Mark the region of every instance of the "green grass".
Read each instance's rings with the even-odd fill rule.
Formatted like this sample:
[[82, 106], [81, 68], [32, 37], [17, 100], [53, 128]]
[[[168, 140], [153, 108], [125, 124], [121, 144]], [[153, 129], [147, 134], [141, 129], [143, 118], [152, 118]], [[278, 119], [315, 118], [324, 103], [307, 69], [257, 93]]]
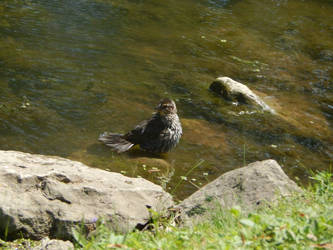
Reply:
[[249, 214], [244, 213], [239, 207], [226, 210], [211, 211], [211, 219], [191, 227], [180, 228], [155, 214], [152, 226], [153, 230], [141, 232], [137, 231], [126, 234], [117, 234], [109, 230], [105, 224], [101, 223], [94, 234], [88, 238], [79, 233], [75, 234], [77, 240], [76, 247], [86, 249], [110, 249], [114, 248], [135, 249], [324, 249], [333, 249], [333, 187], [332, 174], [327, 172], [321, 172], [313, 175], [314, 184], [305, 189], [303, 193], [286, 198], [282, 198], [276, 202]]

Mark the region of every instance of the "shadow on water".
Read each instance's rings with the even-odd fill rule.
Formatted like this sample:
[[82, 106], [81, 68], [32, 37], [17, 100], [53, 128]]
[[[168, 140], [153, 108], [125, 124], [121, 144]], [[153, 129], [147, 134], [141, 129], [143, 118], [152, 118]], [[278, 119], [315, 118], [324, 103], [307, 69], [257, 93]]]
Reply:
[[[158, 2], [149, 0], [135, 1], [84, 0], [56, 1], [28, 0], [1, 0], [0, 5], [0, 137], [1, 149], [20, 150], [28, 152], [57, 155], [80, 161], [93, 167], [119, 172], [131, 176], [140, 176], [162, 185], [170, 192], [189, 170], [203, 158], [203, 164], [190, 174], [176, 193], [178, 198], [186, 197], [199, 187], [223, 173], [254, 161], [275, 158], [290, 176], [305, 179], [307, 173], [303, 168], [326, 169], [331, 164], [333, 155], [333, 105], [332, 72], [333, 62], [332, 15], [333, 7], [331, 1], [254, 1], [200, 0], [178, 1], [173, 0]], [[142, 120], [149, 118], [159, 100], [166, 96], [175, 98], [183, 126], [184, 134], [180, 143], [175, 150], [166, 155], [152, 155], [135, 148], [129, 152], [119, 155], [97, 142], [98, 135], [104, 131], [124, 133], [131, 129]], [[209, 84], [218, 76], [227, 76], [246, 84], [264, 98], [277, 112], [276, 116], [254, 110], [249, 106], [235, 105], [209, 91]]]

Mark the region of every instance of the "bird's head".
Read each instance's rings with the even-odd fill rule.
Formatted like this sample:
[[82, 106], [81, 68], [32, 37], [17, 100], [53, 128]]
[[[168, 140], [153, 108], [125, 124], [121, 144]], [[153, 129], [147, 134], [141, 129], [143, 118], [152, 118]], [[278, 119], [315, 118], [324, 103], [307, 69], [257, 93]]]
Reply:
[[159, 104], [158, 104], [156, 108], [157, 112], [161, 115], [176, 114], [177, 114], [177, 110], [176, 105], [174, 101], [168, 98], [164, 98], [166, 99], [162, 99]]

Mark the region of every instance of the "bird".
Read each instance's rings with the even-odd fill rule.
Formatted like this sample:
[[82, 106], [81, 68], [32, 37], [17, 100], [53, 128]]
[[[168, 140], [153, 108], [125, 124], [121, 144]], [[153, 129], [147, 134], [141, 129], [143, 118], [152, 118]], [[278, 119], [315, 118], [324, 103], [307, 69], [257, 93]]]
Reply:
[[181, 123], [177, 114], [177, 110], [175, 102], [168, 98], [163, 98], [156, 107], [156, 112], [154, 112], [151, 118], [143, 121], [137, 125], [134, 129], [125, 134], [106, 132], [102, 133], [99, 137], [98, 140], [108, 146], [114, 151], [118, 153], [122, 153], [128, 150], [134, 146], [139, 145], [141, 149], [153, 153], [164, 153], [168, 152], [178, 144], [182, 134], [182, 128]]

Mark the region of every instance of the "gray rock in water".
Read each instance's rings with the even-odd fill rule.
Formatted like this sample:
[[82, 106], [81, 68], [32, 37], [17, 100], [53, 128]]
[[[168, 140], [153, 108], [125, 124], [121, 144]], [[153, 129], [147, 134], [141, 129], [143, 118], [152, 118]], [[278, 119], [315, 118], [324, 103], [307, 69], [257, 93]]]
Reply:
[[39, 245], [31, 249], [34, 250], [73, 250], [74, 248], [73, 244], [69, 241], [65, 241], [53, 239], [49, 239], [48, 237], [41, 239], [40, 245]]
[[241, 207], [246, 211], [251, 211], [266, 201], [270, 202], [281, 196], [287, 196], [294, 192], [300, 192], [301, 190], [283, 171], [279, 165], [275, 160], [267, 160], [263, 161], [258, 161], [241, 168], [228, 172], [222, 175], [215, 180], [200, 189], [179, 204], [179, 207], [181, 211], [181, 218], [186, 224], [190, 224], [193, 222], [206, 216], [206, 211], [215, 207], [230, 208], [236, 205]]
[[275, 110], [270, 107], [258, 96], [245, 85], [232, 79], [228, 77], [218, 77], [220, 78], [216, 78], [214, 82], [210, 85], [210, 89], [214, 92], [222, 96], [226, 99], [232, 101], [236, 101], [242, 103], [248, 104], [259, 107], [263, 110], [275, 114]]
[[59, 239], [72, 240], [72, 226], [84, 224], [87, 229], [94, 227], [97, 218], [101, 217], [110, 222], [115, 231], [126, 232], [146, 223], [151, 219], [149, 208], [161, 213], [173, 204], [171, 195], [165, 192], [161, 187], [141, 178], [130, 178], [122, 175], [88, 167], [81, 163], [58, 157], [52, 157], [12, 151], [0, 151], [0, 234], [4, 234], [7, 229], [9, 240], [24, 236], [33, 239], [40, 239], [47, 236]]

